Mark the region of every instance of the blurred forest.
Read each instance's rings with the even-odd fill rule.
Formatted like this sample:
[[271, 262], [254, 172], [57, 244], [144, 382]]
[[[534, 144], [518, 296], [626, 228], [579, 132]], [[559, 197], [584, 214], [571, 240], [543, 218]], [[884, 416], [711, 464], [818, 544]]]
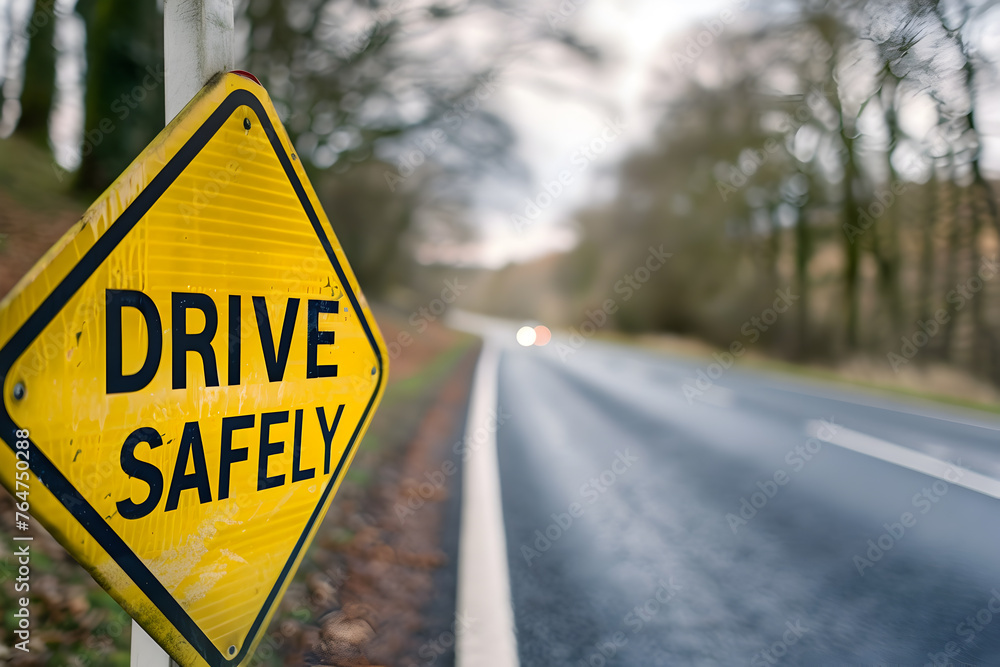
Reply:
[[609, 287], [643, 264], [649, 245], [663, 244], [674, 257], [614, 315], [626, 331], [670, 331], [698, 335], [726, 348], [734, 341], [749, 342], [741, 325], [770, 307], [779, 288], [801, 298], [761, 336], [761, 344], [789, 358], [832, 360], [864, 353], [893, 368], [935, 360], [956, 364], [1000, 383], [1000, 289], [996, 261], [1000, 224], [995, 189], [981, 166], [983, 99], [997, 91], [997, 68], [984, 46], [996, 47], [999, 12], [989, 12], [997, 3], [935, 2], [801, 2], [770, 6], [771, 20], [763, 28], [726, 32], [707, 48], [697, 48], [701, 25], [663, 53], [658, 90], [662, 122], [651, 146], [630, 156], [621, 167], [619, 192], [613, 202], [579, 212], [582, 243], [555, 271], [578, 312], [586, 312], [610, 297], [626, 301]]
[[[575, 213], [579, 244], [569, 253], [494, 271], [463, 271], [476, 286], [460, 305], [575, 327], [610, 297], [621, 306], [605, 325], [631, 332], [672, 332], [696, 336], [721, 346], [745, 340], [744, 324], [770, 307], [780, 289], [799, 297], [787, 313], [761, 331], [760, 348], [792, 359], [834, 361], [864, 354], [894, 368], [933, 361], [953, 364], [1000, 384], [1000, 301], [996, 267], [1000, 218], [994, 184], [980, 161], [985, 137], [991, 129], [984, 105], [996, 92], [1000, 12], [995, 3], [972, 0], [785, 0], [753, 3], [736, 18], [715, 15], [664, 45], [647, 102], [660, 121], [651, 139], [616, 166], [617, 195]], [[456, 269], [420, 266], [414, 259], [415, 245], [477, 238], [470, 192], [484, 173], [530, 181], [530, 172], [514, 158], [515, 132], [488, 99], [494, 80], [514, 58], [533, 58], [529, 46], [561, 49], [574, 68], [600, 68], [603, 54], [552, 18], [552, 7], [508, 0], [405, 2], [383, 0], [237, 0], [238, 66], [256, 74], [271, 93], [368, 296], [418, 306]], [[38, 0], [5, 45], [8, 64], [24, 51], [24, 77], [3, 72], [4, 112], [1, 123], [45, 151], [53, 149], [45, 124], [54, 109], [55, 63], [63, 44], [51, 17], [72, 14], [86, 31], [84, 134], [77, 167], [71, 168], [74, 190], [89, 197], [106, 186], [163, 126], [162, 85], [150, 87], [113, 133], [100, 132], [102, 119], [114, 119], [151, 73], [162, 72], [162, 15], [148, 3], [106, 0]], [[613, 288], [644, 263], [649, 247], [662, 245], [673, 257], [626, 301]], [[9, 23], [19, 20], [8, 2]]]

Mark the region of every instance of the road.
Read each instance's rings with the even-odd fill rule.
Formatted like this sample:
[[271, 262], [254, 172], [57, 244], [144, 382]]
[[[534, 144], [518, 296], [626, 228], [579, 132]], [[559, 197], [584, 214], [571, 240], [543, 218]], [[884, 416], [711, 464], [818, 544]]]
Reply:
[[[720, 374], [705, 362], [590, 341], [576, 350], [558, 339], [545, 348], [519, 348], [494, 327], [486, 342], [496, 348], [495, 396], [500, 422], [495, 441], [500, 507], [517, 657], [521, 665], [1000, 664], [1000, 419], [965, 411], [898, 401], [733, 366]], [[718, 376], [701, 396], [692, 392], [699, 370]]]

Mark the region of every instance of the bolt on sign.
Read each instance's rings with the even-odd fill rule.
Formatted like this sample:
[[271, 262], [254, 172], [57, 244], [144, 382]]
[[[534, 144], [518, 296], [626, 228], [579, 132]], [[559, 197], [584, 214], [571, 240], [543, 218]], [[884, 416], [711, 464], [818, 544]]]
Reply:
[[[32, 513], [180, 665], [242, 665], [248, 662], [334, 496], [383, 392], [387, 368], [386, 347], [356, 280], [266, 92], [257, 83], [236, 74], [218, 75], [170, 124], [0, 304], [0, 371], [3, 379], [0, 412], [0, 481], [13, 493], [16, 459], [30, 463]], [[15, 442], [28, 431], [30, 448], [15, 451]]]

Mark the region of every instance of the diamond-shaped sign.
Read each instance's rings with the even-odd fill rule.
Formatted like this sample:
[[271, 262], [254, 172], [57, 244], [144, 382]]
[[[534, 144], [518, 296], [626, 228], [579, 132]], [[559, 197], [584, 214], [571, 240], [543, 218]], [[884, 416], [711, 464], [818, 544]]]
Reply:
[[0, 368], [3, 396], [0, 414], [0, 480], [13, 494], [26, 490], [31, 512], [180, 664], [238, 665], [247, 663], [333, 497], [382, 394], [387, 368], [384, 342], [327, 219], [264, 89], [247, 78], [227, 73], [208, 85], [0, 304]]

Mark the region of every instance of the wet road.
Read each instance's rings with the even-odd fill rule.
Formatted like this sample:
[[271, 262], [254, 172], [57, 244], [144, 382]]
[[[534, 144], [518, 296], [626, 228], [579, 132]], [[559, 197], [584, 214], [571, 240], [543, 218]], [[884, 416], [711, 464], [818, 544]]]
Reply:
[[[1000, 419], [921, 404], [910, 404], [735, 367], [720, 373], [706, 363], [590, 341], [570, 354], [556, 342], [543, 349], [502, 345], [498, 358], [496, 398], [502, 423], [496, 433], [502, 513], [518, 654], [521, 665], [822, 664], [1000, 664], [1000, 500]], [[699, 370], [718, 379], [697, 383]]]

